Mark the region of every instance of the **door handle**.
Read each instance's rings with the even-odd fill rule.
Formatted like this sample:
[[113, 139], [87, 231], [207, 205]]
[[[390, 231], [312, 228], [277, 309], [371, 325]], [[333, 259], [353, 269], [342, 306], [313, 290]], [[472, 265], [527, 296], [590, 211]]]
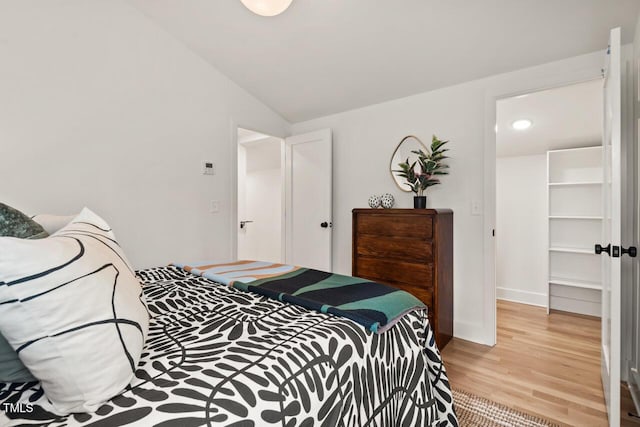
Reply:
[[635, 258], [637, 255], [637, 249], [635, 246], [631, 246], [628, 248], [621, 247], [621, 254], [628, 254], [630, 257]]
[[610, 256], [616, 257], [620, 257], [622, 255], [627, 254], [633, 258], [637, 257], [637, 247], [633, 246], [626, 248], [619, 246], [614, 246], [612, 247], [609, 243], [605, 248], [599, 244], [595, 244], [595, 253], [598, 254], [606, 253]]
[[245, 228], [248, 223], [253, 223], [253, 221], [240, 221], [240, 228], [243, 229]]
[[320, 224], [321, 227], [324, 228], [332, 227], [332, 223], [331, 223], [325, 221]]

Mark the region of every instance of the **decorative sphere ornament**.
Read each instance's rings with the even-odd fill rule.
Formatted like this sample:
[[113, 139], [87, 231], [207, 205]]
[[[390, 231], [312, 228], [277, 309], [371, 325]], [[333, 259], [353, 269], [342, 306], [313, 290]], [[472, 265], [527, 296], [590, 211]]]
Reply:
[[382, 195], [380, 199], [382, 207], [386, 209], [389, 209], [393, 207], [395, 202], [393, 195], [388, 193], [386, 193]]
[[368, 199], [368, 203], [371, 208], [379, 208], [381, 205], [381, 200], [380, 196], [374, 195]]

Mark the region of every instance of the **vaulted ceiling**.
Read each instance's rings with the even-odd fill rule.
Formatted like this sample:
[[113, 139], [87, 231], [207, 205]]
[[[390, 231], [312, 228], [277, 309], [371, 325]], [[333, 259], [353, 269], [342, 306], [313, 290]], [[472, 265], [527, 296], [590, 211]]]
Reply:
[[284, 14], [270, 18], [260, 17], [250, 12], [237, 0], [128, 0], [136, 7], [231, 79], [292, 122], [298, 122], [496, 74], [515, 70], [606, 48], [609, 28], [623, 27], [623, 42], [631, 41], [640, 6], [640, 0], [294, 0], [292, 5]]

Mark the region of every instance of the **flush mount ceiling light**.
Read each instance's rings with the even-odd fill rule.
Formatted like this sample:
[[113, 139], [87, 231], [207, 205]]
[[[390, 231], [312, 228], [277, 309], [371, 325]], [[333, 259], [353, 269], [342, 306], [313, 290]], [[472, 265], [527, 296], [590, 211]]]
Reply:
[[289, 7], [293, 0], [241, 0], [244, 6], [254, 13], [263, 16], [269, 17], [278, 15], [282, 13]]
[[519, 119], [521, 120], [517, 120], [512, 123], [512, 128], [516, 130], [525, 130], [532, 126], [532, 121], [527, 119]]

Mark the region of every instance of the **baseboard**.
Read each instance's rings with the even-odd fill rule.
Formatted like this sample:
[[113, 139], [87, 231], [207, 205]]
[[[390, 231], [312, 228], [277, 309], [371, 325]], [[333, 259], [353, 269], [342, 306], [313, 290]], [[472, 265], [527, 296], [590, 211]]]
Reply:
[[546, 294], [533, 292], [510, 288], [500, 287], [496, 287], [496, 299], [504, 300], [536, 306], [546, 307], [548, 303], [548, 297]]
[[549, 305], [550, 309], [590, 316], [600, 317], [602, 309], [601, 306], [601, 291], [592, 289], [588, 289], [569, 286], [559, 285], [551, 283], [549, 287], [550, 296]]

